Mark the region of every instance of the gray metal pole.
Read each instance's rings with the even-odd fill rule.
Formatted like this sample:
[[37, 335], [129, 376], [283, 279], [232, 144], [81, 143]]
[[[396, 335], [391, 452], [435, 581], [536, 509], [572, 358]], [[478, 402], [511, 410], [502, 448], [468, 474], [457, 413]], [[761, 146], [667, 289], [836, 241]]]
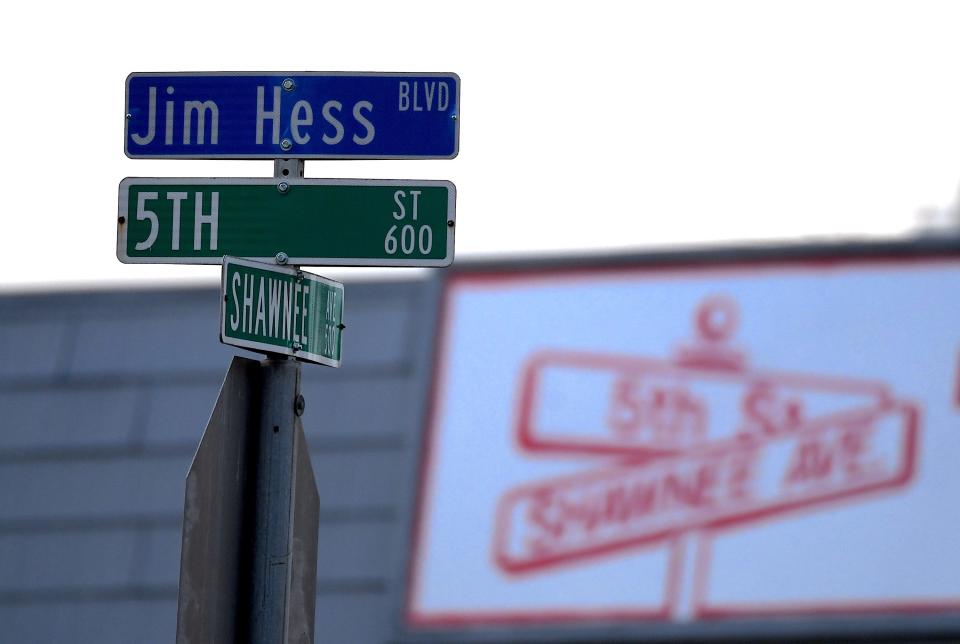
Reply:
[[285, 643], [287, 594], [291, 569], [291, 535], [293, 506], [296, 400], [299, 395], [300, 365], [293, 359], [271, 358], [262, 362], [262, 403], [257, 452], [254, 535], [252, 552], [251, 607], [250, 616], [252, 643]]
[[[319, 498], [300, 417], [305, 404], [300, 392], [300, 364], [294, 359], [271, 354], [261, 362], [234, 357], [186, 480], [176, 644], [312, 644], [314, 634], [319, 508]], [[274, 170], [278, 180], [303, 177], [303, 160], [276, 160]]]
[[305, 405], [299, 392], [300, 366], [296, 361], [277, 357], [260, 362], [234, 357], [186, 481], [177, 630], [177, 644], [308, 644], [313, 643], [319, 510], [319, 499], [300, 417]]
[[[315, 571], [296, 571], [295, 552], [295, 512], [303, 500], [296, 498], [299, 465], [306, 456], [308, 469], [309, 459], [298, 419], [303, 410], [303, 400], [300, 394], [300, 364], [292, 358], [273, 356], [261, 362], [262, 398], [260, 424], [257, 436], [257, 455], [252, 552], [250, 628], [250, 642], [258, 644], [271, 644], [292, 641], [312, 641]], [[275, 160], [274, 175], [278, 179], [303, 177], [303, 160]], [[304, 598], [294, 579], [301, 579], [304, 572], [309, 574], [310, 598]], [[308, 564], [315, 567], [316, 537], [316, 524], [314, 519], [313, 534], [313, 556]], [[301, 604], [309, 600], [309, 616]], [[303, 623], [303, 618], [308, 618], [309, 632]]]

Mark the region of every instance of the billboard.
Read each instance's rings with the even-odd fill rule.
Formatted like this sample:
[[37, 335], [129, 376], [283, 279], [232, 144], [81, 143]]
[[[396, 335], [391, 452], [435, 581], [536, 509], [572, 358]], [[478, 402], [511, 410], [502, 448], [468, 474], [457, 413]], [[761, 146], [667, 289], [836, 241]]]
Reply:
[[858, 249], [728, 257], [676, 256], [670, 260], [457, 271], [444, 282], [433, 391], [425, 430], [404, 622], [411, 631], [588, 625], [653, 625], [660, 636], [705, 624], [838, 616], [960, 617], [960, 296], [960, 253]]

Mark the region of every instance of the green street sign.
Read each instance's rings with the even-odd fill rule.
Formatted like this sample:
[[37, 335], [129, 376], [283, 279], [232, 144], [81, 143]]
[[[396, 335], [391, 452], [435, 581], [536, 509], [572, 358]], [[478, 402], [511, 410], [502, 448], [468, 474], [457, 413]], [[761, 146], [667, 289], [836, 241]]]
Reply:
[[272, 263], [305, 265], [374, 266], [449, 266], [454, 258], [455, 186], [447, 181], [243, 178], [127, 178], [120, 183], [117, 252], [121, 263], [176, 264], [220, 264], [224, 255], [236, 256]]
[[223, 257], [220, 339], [225, 344], [258, 351], [285, 354], [306, 361], [334, 367], [340, 366], [344, 289], [341, 283], [295, 269], [260, 263], [232, 257]]

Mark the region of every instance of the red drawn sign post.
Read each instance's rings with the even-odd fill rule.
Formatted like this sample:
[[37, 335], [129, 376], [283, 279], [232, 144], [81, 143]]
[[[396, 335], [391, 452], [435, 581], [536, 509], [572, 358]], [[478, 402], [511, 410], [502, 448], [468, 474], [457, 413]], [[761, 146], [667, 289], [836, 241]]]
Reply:
[[[578, 474], [520, 485], [502, 495], [496, 514], [492, 555], [498, 566], [510, 575], [530, 573], [622, 550], [673, 539], [698, 530], [716, 530], [907, 485], [913, 475], [919, 430], [919, 411], [914, 404], [896, 399], [883, 382], [748, 369], [744, 354], [729, 344], [739, 318], [735, 304], [724, 297], [706, 299], [695, 315], [698, 341], [680, 348], [672, 360], [569, 352], [542, 352], [529, 360], [522, 376], [516, 429], [519, 445], [528, 452], [589, 456], [591, 468]], [[596, 457], [607, 457], [598, 467]]]

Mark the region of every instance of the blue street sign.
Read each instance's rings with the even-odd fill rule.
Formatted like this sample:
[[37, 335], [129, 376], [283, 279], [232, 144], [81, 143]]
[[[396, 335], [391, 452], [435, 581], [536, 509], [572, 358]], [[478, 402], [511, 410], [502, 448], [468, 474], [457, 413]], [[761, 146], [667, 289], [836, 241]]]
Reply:
[[358, 73], [320, 72], [260, 73], [241, 72], [203, 73], [132, 73], [126, 80], [126, 107], [125, 152], [131, 158], [323, 159], [452, 158], [458, 154], [459, 76], [451, 73]]

